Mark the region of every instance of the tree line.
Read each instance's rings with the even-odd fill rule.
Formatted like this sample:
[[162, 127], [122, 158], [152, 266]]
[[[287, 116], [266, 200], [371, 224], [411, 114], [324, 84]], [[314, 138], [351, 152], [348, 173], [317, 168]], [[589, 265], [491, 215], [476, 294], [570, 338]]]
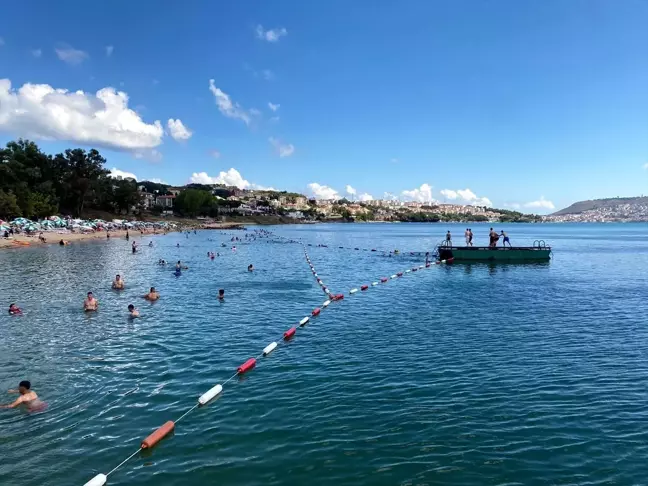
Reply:
[[89, 209], [101, 210], [113, 213], [129, 212], [131, 208], [139, 204], [141, 195], [138, 191], [136, 181], [132, 179], [119, 180], [109, 176], [110, 171], [105, 168], [106, 160], [97, 150], [69, 149], [54, 155], [43, 152], [35, 142], [20, 139], [7, 143], [6, 148], [0, 149], [0, 218], [9, 219], [21, 216], [32, 219], [42, 218], [59, 213], [80, 217]]

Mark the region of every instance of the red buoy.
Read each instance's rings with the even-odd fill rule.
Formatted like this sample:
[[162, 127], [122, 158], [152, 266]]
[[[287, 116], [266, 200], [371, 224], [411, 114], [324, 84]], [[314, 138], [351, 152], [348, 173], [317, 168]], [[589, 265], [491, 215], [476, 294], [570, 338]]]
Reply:
[[141, 446], [142, 449], [146, 449], [151, 448], [159, 442], [171, 432], [174, 430], [175, 425], [173, 421], [168, 421], [161, 426], [152, 433], [142, 441]]
[[283, 334], [285, 340], [287, 340], [291, 338], [295, 335], [296, 331], [296, 329], [294, 326], [287, 331]]
[[242, 374], [254, 368], [256, 364], [256, 359], [252, 358], [250, 358], [243, 364], [237, 369], [237, 373]]
[[323, 283], [322, 282], [321, 279], [317, 278], [318, 285], [319, 284]]
[[402, 277], [403, 275], [402, 271], [401, 273], [400, 271], [398, 274], [397, 272], [397, 277]]
[[454, 257], [451, 258], [446, 260], [446, 263], [452, 263], [454, 261]]
[[334, 300], [343, 300], [344, 298], [344, 294], [337, 294], [334, 296]]
[[366, 291], [368, 289], [368, 285], [362, 285], [361, 287], [361, 291]]
[[312, 312], [312, 316], [318, 316], [320, 314], [321, 310], [320, 308], [315, 308]]
[[388, 282], [388, 278], [384, 277], [382, 279], [381, 277], [381, 282], [384, 283]]
[[425, 266], [427, 267], [425, 268], [428, 268], [432, 265], [429, 263], [428, 262]]

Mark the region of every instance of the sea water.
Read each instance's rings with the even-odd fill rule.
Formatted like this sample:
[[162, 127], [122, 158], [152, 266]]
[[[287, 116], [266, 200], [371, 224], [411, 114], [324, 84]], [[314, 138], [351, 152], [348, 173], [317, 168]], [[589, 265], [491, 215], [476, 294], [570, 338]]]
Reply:
[[[494, 225], [508, 232], [514, 245], [530, 245], [538, 238], [553, 246], [553, 260], [547, 264], [437, 265], [350, 296], [348, 290], [424, 263], [424, 257], [406, 252], [431, 250], [449, 228], [456, 243], [462, 241], [465, 225], [417, 224], [341, 224], [266, 227], [279, 235], [303, 240], [320, 277], [333, 292], [346, 294], [345, 300], [334, 304], [258, 364], [253, 371], [226, 384], [220, 398], [183, 418], [173, 435], [146, 454], [139, 454], [109, 477], [109, 485], [321, 485], [644, 484], [648, 475], [648, 320], [648, 227], [637, 224], [573, 225]], [[134, 255], [125, 239], [1, 251], [0, 396], [4, 404], [15, 398], [3, 392], [26, 378], [49, 407], [43, 414], [0, 409], [0, 485], [82, 485], [100, 471], [106, 473], [139, 448], [140, 440], [168, 420], [174, 420], [195, 404], [199, 395], [230, 377], [241, 363], [256, 355], [325, 300], [298, 245], [259, 239], [251, 243], [229, 241], [242, 232], [200, 231], [196, 234], [137, 237], [142, 249]], [[93, 291], [101, 304], [97, 314], [81, 311], [86, 292]], [[471, 224], [477, 244], [486, 244], [489, 225]], [[109, 288], [116, 273], [122, 274], [127, 288], [120, 293]], [[141, 297], [153, 285], [162, 297], [152, 304]], [[143, 317], [129, 322], [126, 307], [133, 302]], [[5, 311], [15, 301], [26, 315], [12, 318]], [[177, 259], [190, 267], [179, 278], [172, 274]], [[361, 249], [401, 250], [401, 255], [393, 256]], [[225, 289], [225, 302], [216, 299], [219, 288]], [[156, 264], [161, 257], [172, 263], [165, 268]], [[207, 251], [222, 253], [212, 262]]]

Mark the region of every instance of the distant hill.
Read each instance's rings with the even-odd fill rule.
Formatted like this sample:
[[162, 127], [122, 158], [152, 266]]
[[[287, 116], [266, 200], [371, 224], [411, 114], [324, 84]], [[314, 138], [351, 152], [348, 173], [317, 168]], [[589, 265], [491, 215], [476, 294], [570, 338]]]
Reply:
[[648, 197], [628, 197], [622, 198], [613, 198], [589, 200], [577, 202], [568, 207], [554, 213], [549, 216], [561, 216], [574, 214], [580, 214], [589, 211], [602, 210], [613, 211], [625, 205], [636, 206], [648, 206]]

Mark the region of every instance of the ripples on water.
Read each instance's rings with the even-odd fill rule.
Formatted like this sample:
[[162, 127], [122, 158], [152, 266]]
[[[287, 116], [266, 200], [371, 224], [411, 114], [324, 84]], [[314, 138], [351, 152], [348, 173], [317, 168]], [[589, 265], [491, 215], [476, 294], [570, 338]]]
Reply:
[[[528, 484], [643, 484], [646, 477], [648, 347], [646, 330], [648, 249], [646, 225], [516, 225], [509, 228], [514, 245], [542, 237], [555, 246], [555, 259], [548, 265], [453, 265], [411, 274], [335, 304], [243, 378], [232, 381], [217, 401], [192, 413], [178, 425], [174, 436], [147, 454], [137, 457], [110, 478], [110, 485], [143, 484], [303, 485]], [[25, 377], [50, 405], [46, 414], [0, 411], [0, 484], [38, 485], [83, 484], [98, 472], [107, 472], [135, 450], [146, 435], [167, 420], [177, 419], [207, 389], [230, 376], [236, 368], [325, 300], [296, 245], [262, 242], [239, 246], [236, 255], [219, 247], [229, 237], [206, 231], [187, 239], [178, 234], [154, 238], [156, 245], [132, 256], [125, 240], [0, 252], [2, 306], [16, 300], [27, 313], [22, 319], [0, 314], [0, 387], [7, 390]], [[422, 251], [430, 249], [446, 232], [445, 225], [317, 225], [274, 228], [277, 233], [323, 244]], [[423, 262], [417, 257], [384, 257], [373, 253], [314, 247], [308, 250], [320, 276], [334, 292], [342, 292]], [[184, 261], [191, 269], [178, 278], [154, 263], [160, 258]], [[93, 289], [102, 306], [95, 316], [80, 311], [86, 291]], [[125, 276], [127, 291], [111, 292], [109, 283], [117, 272]], [[154, 284], [163, 298], [152, 305], [139, 297]], [[126, 318], [126, 306], [133, 302], [144, 317], [131, 323]], [[220, 287], [227, 289], [225, 304], [214, 299]], [[211, 250], [225, 253], [212, 263], [205, 254]], [[488, 228], [472, 225], [479, 239]], [[250, 262], [259, 270], [250, 275], [245, 269]], [[464, 228], [448, 227], [458, 236]]]

